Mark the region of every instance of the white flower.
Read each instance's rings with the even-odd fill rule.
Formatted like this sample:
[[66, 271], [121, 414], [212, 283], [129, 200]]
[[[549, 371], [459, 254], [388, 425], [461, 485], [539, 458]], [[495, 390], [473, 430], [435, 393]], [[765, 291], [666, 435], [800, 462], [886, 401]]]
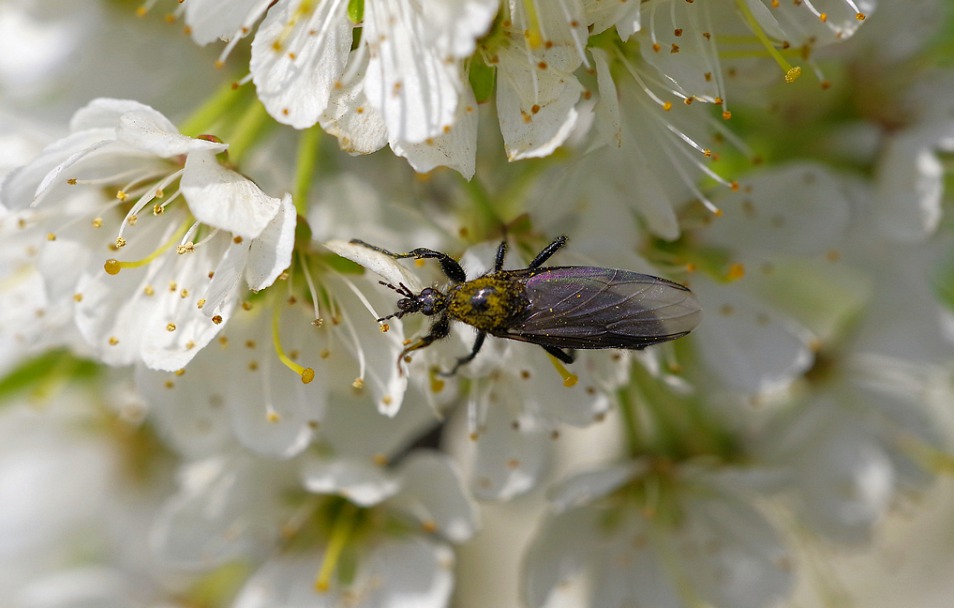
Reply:
[[778, 605], [793, 585], [790, 558], [776, 531], [728, 474], [688, 464], [654, 470], [649, 462], [630, 462], [576, 476], [555, 487], [551, 494], [554, 512], [543, 522], [526, 559], [524, 596], [530, 607], [563, 605], [570, 600], [593, 606], [643, 605], [665, 608], [704, 603], [718, 607], [746, 608]]
[[[748, 393], [768, 393], [784, 388], [812, 365], [814, 353], [833, 328], [833, 321], [854, 310], [865, 293], [865, 282], [856, 273], [838, 264], [850, 219], [846, 185], [819, 165], [793, 164], [753, 175], [741, 190], [717, 199], [724, 213], [698, 234], [711, 252], [708, 259], [688, 260], [702, 271], [690, 283], [708, 315], [693, 337], [706, 364], [716, 371], [728, 387]], [[711, 261], [717, 259], [721, 262], [713, 267]]]
[[[183, 367], [217, 333], [239, 298], [242, 276], [252, 291], [269, 286], [289, 264], [294, 236], [295, 214], [289, 195], [282, 199], [270, 198], [246, 178], [221, 166], [215, 158], [227, 145], [181, 135], [165, 117], [149, 107], [132, 101], [99, 99], [77, 112], [71, 124], [72, 135], [47, 147], [37, 159], [7, 176], [0, 197], [9, 208], [39, 208], [45, 214], [37, 219], [50, 243], [39, 267], [51, 285], [70, 285], [75, 303], [77, 326], [98, 357], [116, 366], [141, 360], [150, 367], [172, 371]], [[116, 200], [92, 206], [70, 191], [83, 185], [115, 187]], [[71, 259], [76, 269], [64, 278], [64, 260]], [[181, 195], [188, 207], [174, 204]], [[107, 246], [115, 251], [106, 259]]]
[[[387, 603], [411, 594], [428, 605], [443, 606], [451, 590], [453, 555], [447, 542], [464, 542], [476, 529], [476, 507], [462, 491], [458, 474], [444, 456], [416, 451], [401, 460], [391, 471], [366, 458], [310, 456], [290, 467], [242, 456], [211, 459], [191, 466], [180, 494], [167, 503], [153, 530], [152, 544], [163, 560], [181, 567], [208, 569], [230, 560], [240, 559], [263, 562], [239, 593], [236, 606], [289, 606], [325, 599], [333, 604], [345, 597], [364, 597], [371, 593]], [[282, 538], [294, 540], [299, 534], [302, 540], [275, 552]], [[338, 567], [351, 569], [352, 577], [336, 576]], [[350, 565], [341, 564], [345, 554]], [[408, 579], [408, 567], [415, 575]]]
[[[465, 86], [457, 61], [472, 53], [475, 39], [486, 31], [496, 11], [496, 2], [485, 0], [457, 0], [451, 3], [428, 2], [412, 5], [389, 0], [375, 0], [364, 5], [362, 38], [356, 54], [359, 59], [366, 53], [371, 58], [363, 69], [363, 90], [371, 105], [382, 117], [391, 142], [418, 143], [437, 136], [453, 124], [459, 105], [459, 93]], [[347, 1], [335, 0], [315, 4], [286, 0], [272, 7], [255, 37], [251, 70], [263, 103], [276, 120], [301, 128], [315, 124], [326, 109], [334, 89], [350, 83], [354, 75], [346, 71], [352, 44], [352, 24]]]
[[584, 61], [583, 49], [587, 38], [581, 3], [577, 0], [562, 0], [551, 3], [536, 3], [530, 9], [526, 3], [510, 0], [509, 5], [508, 24], [498, 36], [490, 38], [481, 48], [485, 63], [495, 66], [497, 71], [497, 111], [508, 159], [513, 160], [547, 156], [566, 141], [579, 117], [575, 107], [584, 89], [573, 73]]

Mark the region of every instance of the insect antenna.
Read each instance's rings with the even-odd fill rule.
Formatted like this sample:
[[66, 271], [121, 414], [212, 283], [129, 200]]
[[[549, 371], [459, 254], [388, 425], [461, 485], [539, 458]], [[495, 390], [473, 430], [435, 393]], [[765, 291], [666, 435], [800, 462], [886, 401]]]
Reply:
[[[413, 298], [414, 296], [413, 292], [402, 282], [397, 288], [392, 284], [385, 281], [379, 281], [380, 284], [386, 286], [405, 298]], [[404, 310], [399, 310], [394, 313], [377, 319], [375, 320], [380, 323], [392, 318], [396, 318], [400, 319], [408, 312]]]

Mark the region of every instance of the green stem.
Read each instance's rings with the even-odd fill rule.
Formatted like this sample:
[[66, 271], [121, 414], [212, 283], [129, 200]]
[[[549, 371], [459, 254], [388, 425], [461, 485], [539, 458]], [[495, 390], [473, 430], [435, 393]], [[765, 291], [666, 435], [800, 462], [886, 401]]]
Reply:
[[247, 151], [258, 139], [263, 129], [269, 124], [268, 115], [264, 107], [257, 99], [253, 99], [239, 119], [234, 130], [230, 136], [228, 142], [229, 160], [237, 165]]
[[318, 144], [321, 131], [317, 126], [305, 130], [300, 133], [293, 198], [297, 213], [303, 216], [307, 216], [308, 202], [308, 196], [318, 164]]
[[232, 83], [226, 83], [210, 98], [189, 117], [180, 127], [180, 133], [194, 137], [206, 133], [214, 126], [221, 116], [239, 100], [243, 97], [242, 93], [234, 88]]

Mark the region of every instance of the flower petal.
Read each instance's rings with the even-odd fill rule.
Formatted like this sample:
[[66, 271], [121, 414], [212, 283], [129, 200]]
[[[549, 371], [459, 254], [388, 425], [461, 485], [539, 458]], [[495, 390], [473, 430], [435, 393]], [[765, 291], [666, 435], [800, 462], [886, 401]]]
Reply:
[[189, 154], [181, 181], [181, 190], [195, 219], [204, 224], [225, 230], [243, 238], [256, 238], [274, 218], [282, 204], [280, 199], [267, 196], [250, 180], [222, 166], [217, 160], [214, 151], [200, 151]]

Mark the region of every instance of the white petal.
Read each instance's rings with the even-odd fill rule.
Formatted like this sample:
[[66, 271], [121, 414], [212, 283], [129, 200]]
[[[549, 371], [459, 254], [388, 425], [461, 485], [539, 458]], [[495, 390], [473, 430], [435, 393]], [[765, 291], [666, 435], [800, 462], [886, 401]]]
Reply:
[[186, 471], [185, 486], [162, 506], [151, 530], [149, 542], [150, 548], [161, 561], [178, 568], [195, 569], [208, 569], [237, 558], [247, 557], [271, 545], [278, 536], [281, 519], [280, 494], [287, 476], [283, 470], [264, 461], [247, 458], [222, 459], [194, 463]]
[[74, 114], [70, 122], [70, 129], [71, 133], [88, 130], [99, 129], [108, 129], [114, 132], [120, 127], [120, 119], [122, 115], [131, 112], [157, 112], [149, 106], [133, 100], [109, 98], [98, 98], [93, 100]]
[[702, 598], [716, 606], [731, 606], [735, 608], [761, 608], [780, 604], [788, 595], [794, 583], [794, 574], [791, 567], [791, 556], [776, 531], [761, 513], [738, 497], [709, 496], [710, 488], [704, 488], [698, 500], [688, 500], [684, 503], [686, 521], [678, 539], [684, 574], [695, 586]]
[[474, 176], [477, 141], [478, 107], [470, 87], [466, 87], [462, 94], [455, 120], [442, 134], [428, 139], [421, 143], [406, 143], [399, 141], [393, 142], [391, 147], [396, 154], [407, 159], [416, 172], [425, 173], [439, 166], [444, 166], [457, 170], [466, 180]]
[[476, 40], [487, 32], [500, 6], [499, 0], [421, 0], [421, 12], [427, 16], [429, 27], [421, 33], [427, 37], [427, 42], [440, 52], [456, 58], [466, 58], [474, 52]]
[[400, 488], [399, 482], [387, 471], [369, 462], [346, 459], [321, 459], [313, 457], [306, 460], [301, 467], [301, 483], [308, 491], [319, 494], [334, 494], [339, 495], [360, 506], [373, 506], [394, 495]]
[[254, 22], [272, 4], [272, 0], [231, 0], [225, 4], [218, 0], [189, 0], [185, 5], [185, 23], [189, 26], [193, 40], [202, 46], [217, 40], [229, 40], [235, 35], [241, 33], [242, 28]]
[[371, 105], [364, 91], [364, 80], [369, 58], [368, 53], [353, 53], [346, 71], [351, 77], [345, 82], [336, 83], [333, 89], [326, 109], [319, 119], [319, 123], [324, 131], [338, 138], [341, 149], [352, 155], [369, 154], [383, 147], [388, 141], [387, 128], [379, 111]]
[[[804, 44], [811, 46], [822, 46], [843, 41], [852, 36], [865, 21], [857, 18], [858, 11], [870, 17], [875, 10], [876, 0], [858, 0], [852, 3], [838, 1], [832, 2], [821, 2], [817, 0], [811, 3], [806, 2], [792, 3], [772, 3], [770, 9], [765, 5], [772, 0], [746, 0], [746, 4], [752, 11], [753, 15], [768, 35], [778, 40], [783, 40], [798, 48]], [[824, 20], [819, 17], [822, 12], [826, 15]]]
[[554, 603], [570, 582], [581, 574], [586, 562], [590, 560], [599, 536], [600, 513], [592, 509], [577, 509], [559, 515], [548, 517], [538, 531], [526, 555], [523, 591], [525, 602], [532, 608], [565, 604]]
[[213, 151], [200, 151], [189, 154], [181, 181], [181, 190], [194, 217], [201, 223], [228, 231], [243, 238], [256, 238], [275, 216], [281, 205], [281, 200], [267, 196], [250, 180], [222, 166], [217, 160]]
[[622, 486], [647, 469], [646, 463], [642, 461], [630, 461], [590, 472], [576, 475], [553, 486], [549, 490], [548, 495], [552, 508], [558, 513], [589, 504], [594, 502]]
[[473, 491], [481, 500], [509, 500], [536, 487], [545, 474], [552, 455], [551, 429], [532, 416], [524, 415], [517, 418], [505, 407], [490, 406], [475, 445], [476, 451]]
[[441, 453], [420, 450], [413, 452], [402, 461], [399, 470], [402, 486], [401, 492], [396, 499], [396, 504], [410, 505], [409, 513], [417, 518], [429, 529], [433, 523], [435, 532], [455, 543], [466, 542], [477, 531], [479, 508], [475, 501], [466, 493], [460, 474], [450, 459]]
[[448, 605], [453, 587], [454, 555], [448, 546], [418, 537], [404, 539], [390, 539], [377, 546], [366, 558], [368, 571], [362, 573], [362, 581], [369, 596], [369, 604], [386, 608], [441, 608]]
[[752, 393], [768, 392], [785, 386], [810, 366], [814, 358], [810, 346], [815, 337], [796, 322], [746, 294], [738, 284], [718, 285], [700, 281], [694, 284], [693, 288], [704, 308], [712, 312], [695, 332], [695, 342], [709, 366], [716, 370], [724, 382], [736, 389]]
[[419, 292], [424, 286], [417, 277], [409, 272], [400, 262], [384, 254], [359, 244], [352, 243], [339, 240], [333, 240], [324, 243], [325, 247], [337, 254], [358, 264], [370, 270], [395, 286], [401, 283], [408, 286], [413, 292]]
[[497, 93], [496, 101], [501, 130], [509, 160], [540, 157], [549, 155], [566, 140], [575, 125], [578, 114], [574, 108], [584, 88], [572, 74], [558, 74], [550, 70], [540, 70], [534, 65], [527, 63], [524, 56], [501, 52], [501, 62], [498, 66]]
[[713, 242], [729, 246], [738, 251], [764, 251], [802, 254], [825, 253], [843, 243], [849, 220], [850, 206], [845, 185], [825, 167], [812, 163], [791, 163], [779, 168], [761, 172], [748, 179], [744, 191], [728, 193], [714, 201], [722, 208], [723, 216], [715, 218], [706, 233]]
[[235, 243], [232, 239], [228, 244], [227, 248], [214, 269], [212, 279], [202, 297], [206, 301], [201, 311], [208, 317], [213, 317], [231, 309], [239, 295], [240, 285], [243, 271], [246, 267], [249, 256], [250, 242]]
[[941, 149], [949, 150], [954, 149], [954, 133], [951, 128], [916, 129], [890, 138], [882, 152], [878, 164], [875, 183], [874, 212], [879, 225], [884, 233], [895, 239], [906, 241], [920, 241], [926, 239], [936, 230], [942, 215], [941, 203], [943, 194], [944, 169], [933, 148], [942, 141]]
[[163, 158], [168, 158], [197, 151], [207, 151], [210, 155], [227, 149], [227, 144], [192, 138], [181, 134], [172, 123], [159, 112], [149, 109], [127, 112], [121, 115], [117, 132], [117, 140], [125, 143], [137, 149], [151, 153]]
[[294, 244], [297, 215], [290, 194], [286, 194], [281, 201], [281, 205], [275, 217], [250, 245], [248, 262], [244, 272], [249, 288], [253, 291], [259, 291], [269, 286], [290, 266]]
[[253, 41], [250, 68], [259, 98], [268, 111], [277, 121], [301, 129], [314, 125], [327, 107], [330, 94], [344, 71], [351, 48], [353, 26], [347, 16], [348, 1], [342, 0], [326, 0], [319, 3], [289, 0], [274, 5], [259, 28]]
[[615, 83], [610, 72], [609, 57], [605, 50], [594, 47], [589, 50], [594, 62], [600, 95], [595, 108], [596, 122], [597, 128], [609, 144], [618, 148], [622, 147], [622, 123], [618, 95]]
[[445, 127], [452, 125], [458, 104], [459, 92], [463, 87], [456, 62], [449, 62], [449, 57], [423, 44], [432, 25], [422, 8], [410, 5], [402, 0], [379, 0], [365, 4], [364, 36], [367, 41], [370, 56], [364, 90], [371, 104], [382, 114], [391, 141], [418, 143], [442, 133]]
[[625, 41], [633, 34], [640, 29], [640, 2], [636, 0], [582, 0], [587, 21], [592, 26], [591, 33], [595, 35], [615, 25], [621, 39]]
[[[548, 155], [566, 140], [576, 123], [578, 116], [575, 106], [584, 89], [573, 73], [584, 61], [583, 49], [587, 35], [580, 1], [547, 5], [536, 5], [536, 19], [530, 19], [523, 2], [511, 2], [512, 19], [511, 44], [498, 49], [497, 61], [497, 109], [508, 158], [514, 160]], [[538, 32], [540, 40], [533, 44], [526, 34], [531, 29]]]
[[[717, 36], [702, 34], [711, 30], [710, 5], [706, 3], [673, 2], [664, 10], [658, 10], [658, 5], [642, 4], [642, 11], [647, 30], [653, 33], [655, 42], [651, 45], [649, 39], [640, 44], [641, 54], [646, 63], [656, 68], [670, 86], [687, 97], [712, 103], [725, 96], [716, 42]], [[715, 8], [715, 12], [732, 13], [728, 8]]]

